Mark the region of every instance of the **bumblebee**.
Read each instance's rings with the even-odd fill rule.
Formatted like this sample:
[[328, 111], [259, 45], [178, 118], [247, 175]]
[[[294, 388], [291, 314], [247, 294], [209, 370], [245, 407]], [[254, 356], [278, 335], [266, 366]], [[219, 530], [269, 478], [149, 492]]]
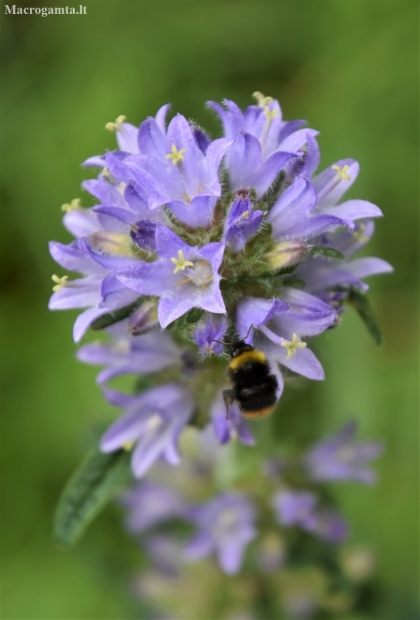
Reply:
[[226, 415], [228, 419], [228, 408], [233, 402], [237, 403], [241, 412], [246, 418], [255, 419], [269, 415], [273, 410], [278, 400], [277, 394], [278, 384], [276, 376], [270, 373], [270, 366], [264, 353], [248, 344], [242, 339], [231, 344], [230, 352], [231, 358], [228, 368], [228, 375], [233, 387], [223, 391], [223, 396], [226, 407]]

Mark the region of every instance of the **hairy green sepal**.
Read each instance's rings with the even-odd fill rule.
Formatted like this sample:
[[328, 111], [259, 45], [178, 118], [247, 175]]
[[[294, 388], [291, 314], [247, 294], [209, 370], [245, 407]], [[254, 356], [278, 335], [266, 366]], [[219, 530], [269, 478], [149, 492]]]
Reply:
[[342, 253], [334, 248], [326, 246], [313, 246], [307, 249], [307, 255], [312, 257], [317, 256], [322, 256], [328, 258], [342, 260], [346, 257]]

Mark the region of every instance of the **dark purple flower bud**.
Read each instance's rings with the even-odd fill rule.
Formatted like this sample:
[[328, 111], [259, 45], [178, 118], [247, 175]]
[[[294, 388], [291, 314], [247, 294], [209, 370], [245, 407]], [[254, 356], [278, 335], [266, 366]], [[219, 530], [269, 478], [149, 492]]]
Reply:
[[197, 145], [204, 155], [211, 141], [205, 132], [194, 124], [190, 124], [193, 136]]
[[135, 244], [141, 248], [147, 250], [156, 250], [155, 234], [156, 230], [156, 222], [149, 220], [140, 220], [131, 225], [130, 230], [130, 235]]
[[226, 242], [234, 253], [242, 250], [247, 240], [254, 236], [258, 230], [262, 221], [263, 216], [263, 212], [259, 210], [253, 212], [248, 190], [239, 190], [237, 194], [236, 198], [232, 204], [224, 225], [224, 237]]
[[199, 347], [203, 356], [207, 356], [211, 354], [222, 355], [224, 347], [222, 343], [216, 341], [222, 341], [227, 327], [227, 320], [225, 316], [211, 313], [207, 313], [204, 319], [200, 321], [196, 329], [194, 340]]

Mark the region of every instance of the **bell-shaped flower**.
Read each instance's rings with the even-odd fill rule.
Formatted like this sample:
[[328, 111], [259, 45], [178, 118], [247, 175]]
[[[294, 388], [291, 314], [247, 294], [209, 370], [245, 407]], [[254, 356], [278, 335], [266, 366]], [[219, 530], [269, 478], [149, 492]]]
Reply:
[[117, 274], [117, 278], [126, 286], [142, 295], [148, 295], [159, 296], [158, 315], [160, 325], [164, 328], [192, 308], [196, 307], [217, 314], [224, 314], [226, 311], [219, 285], [221, 277], [218, 271], [222, 261], [225, 247], [223, 243], [211, 243], [199, 248], [188, 245], [168, 228], [162, 225], [157, 225], [155, 238], [158, 259], [150, 263], [141, 263]]
[[[117, 118], [115, 122], [110, 122], [106, 124], [105, 128], [109, 131], [115, 132], [120, 154], [136, 154], [142, 151], [142, 147], [147, 151], [147, 146], [140, 138], [139, 134], [142, 126], [138, 128], [131, 124], [125, 122], [127, 118], [122, 115]], [[158, 132], [165, 133], [165, 121], [166, 115], [171, 105], [166, 104], [159, 109], [153, 120]], [[84, 162], [82, 166], [98, 166], [103, 168], [105, 165], [105, 155], [100, 156], [95, 156], [91, 157]]]
[[248, 544], [255, 538], [257, 533], [254, 525], [255, 515], [255, 509], [248, 499], [243, 495], [236, 493], [223, 493], [203, 505], [195, 507], [190, 511], [190, 518], [198, 526], [198, 533], [187, 545], [185, 552], [186, 560], [197, 560], [214, 553], [222, 570], [228, 574], [236, 574], [241, 569], [244, 553]]
[[352, 480], [370, 484], [376, 482], [376, 473], [368, 466], [370, 461], [378, 457], [383, 452], [383, 445], [379, 442], [356, 441], [357, 421], [351, 421], [334, 435], [316, 444], [305, 455], [303, 462], [310, 478], [317, 482], [345, 480]]
[[142, 481], [126, 492], [121, 497], [119, 502], [127, 511], [125, 522], [127, 528], [131, 533], [140, 534], [165, 522], [177, 518], [181, 518], [185, 516], [186, 510], [186, 505], [184, 501], [173, 489], [148, 481]]
[[369, 201], [357, 199], [352, 199], [338, 204], [345, 192], [352, 186], [358, 175], [359, 170], [359, 166], [358, 162], [352, 159], [342, 159], [330, 166], [318, 175], [312, 178], [311, 181], [317, 194], [317, 204], [313, 212], [334, 216], [343, 220], [349, 228], [354, 228], [354, 222], [358, 220], [383, 216], [382, 211], [375, 205]]
[[108, 341], [90, 343], [80, 348], [77, 354], [78, 359], [88, 364], [106, 366], [97, 376], [97, 383], [102, 384], [117, 376], [124, 374], [150, 374], [180, 363], [181, 352], [171, 337], [156, 328], [141, 336], [132, 336], [128, 331], [129, 318], [107, 329], [113, 338]]
[[248, 106], [244, 113], [233, 101], [225, 100], [223, 106], [215, 102], [208, 102], [208, 106], [218, 114], [222, 123], [225, 136], [230, 139], [236, 139], [240, 133], [248, 134], [257, 139], [261, 146], [263, 162], [278, 151], [292, 152], [296, 154], [300, 151], [307, 141], [307, 134], [312, 135], [318, 134], [316, 130], [302, 128], [306, 121], [299, 120], [288, 122], [283, 120], [280, 106], [277, 100], [262, 96], [260, 92], [254, 94], [259, 104]]
[[327, 230], [345, 224], [337, 217], [320, 213], [315, 213], [314, 209], [317, 203], [317, 195], [310, 181], [299, 177], [280, 195], [269, 212], [266, 220], [272, 227], [272, 236], [276, 241], [291, 240], [306, 240]]
[[107, 167], [117, 180], [132, 184], [139, 194], [146, 197], [149, 208], [153, 210], [166, 205], [179, 220], [191, 227], [205, 227], [210, 224], [216, 203], [221, 194], [221, 187], [218, 175], [218, 168], [230, 142], [224, 138], [211, 142], [204, 154], [197, 143], [191, 127], [185, 118], [178, 114], [170, 122], [166, 136], [165, 157], [138, 154], [126, 157], [120, 160], [111, 154], [107, 155]]
[[338, 512], [328, 508], [318, 508], [318, 502], [319, 500], [315, 493], [309, 492], [283, 490], [277, 493], [273, 498], [273, 506], [278, 522], [285, 527], [296, 526], [324, 540], [335, 543], [341, 543], [348, 537], [348, 525]]
[[[107, 289], [110, 281], [110, 270], [100, 264], [93, 258], [92, 253], [86, 243], [85, 238], [80, 238], [68, 245], [64, 245], [57, 242], [50, 242], [49, 246], [51, 255], [58, 264], [68, 271], [73, 271], [83, 274], [83, 278], [69, 280], [67, 276], [59, 277], [54, 274], [53, 279], [56, 284], [53, 288], [54, 292], [49, 301], [49, 308], [53, 310], [62, 309], [87, 308], [76, 320], [73, 329], [73, 336], [76, 343], [80, 340], [91, 323], [96, 319], [112, 310], [120, 308], [133, 302], [136, 297], [128, 288], [118, 285], [117, 290], [109, 288], [106, 295], [107, 301], [104, 305], [104, 288]], [[124, 265], [133, 264], [132, 259], [124, 260]]]
[[125, 412], [108, 430], [101, 439], [100, 447], [103, 452], [107, 453], [122, 449], [132, 450], [132, 456], [131, 463], [133, 472], [136, 477], [142, 477], [158, 459], [163, 458], [171, 465], [179, 464], [180, 460], [177, 448], [178, 437], [190, 418], [193, 410], [193, 402], [189, 391], [180, 384], [173, 383], [160, 386], [149, 390], [138, 395], [131, 396], [109, 389], [104, 389], [105, 398], [113, 405], [124, 408]]
[[238, 304], [237, 317], [237, 329], [241, 337], [246, 336], [252, 324], [255, 330], [254, 346], [265, 353], [279, 382], [280, 394], [283, 387], [283, 379], [277, 367], [278, 363], [294, 372], [314, 380], [321, 380], [325, 378], [321, 364], [302, 338], [319, 334], [333, 324], [336, 316], [335, 311], [328, 305], [316, 297], [299, 290], [285, 287], [282, 291], [282, 300], [271, 300], [255, 298], [246, 298]]
[[363, 249], [370, 239], [374, 231], [374, 223], [369, 220], [358, 222], [353, 231], [342, 231], [335, 234], [324, 235], [321, 239], [315, 240], [315, 244], [321, 243], [339, 251], [345, 256], [345, 260], [332, 259], [317, 256], [301, 263], [295, 272], [298, 277], [305, 281], [306, 290], [317, 295], [335, 287], [355, 287], [363, 291], [368, 290], [368, 285], [361, 279], [373, 275], [392, 272], [393, 268], [389, 263], [382, 259], [374, 257], [366, 257], [350, 260], [354, 254]]

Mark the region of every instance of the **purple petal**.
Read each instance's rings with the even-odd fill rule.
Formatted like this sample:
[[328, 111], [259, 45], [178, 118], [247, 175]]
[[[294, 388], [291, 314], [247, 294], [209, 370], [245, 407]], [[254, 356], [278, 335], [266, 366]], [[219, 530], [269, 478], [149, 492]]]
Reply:
[[258, 298], [249, 297], [240, 301], [238, 305], [236, 322], [238, 332], [241, 338], [245, 337], [249, 330], [251, 325], [257, 327], [266, 323], [277, 313], [283, 313], [288, 310], [288, 306], [282, 301], [277, 299], [269, 300]]
[[183, 294], [178, 293], [177, 297], [168, 297], [160, 299], [158, 307], [158, 316], [159, 322], [162, 328], [166, 328], [172, 322], [187, 312], [196, 305], [196, 301], [190, 297], [189, 293]]
[[[118, 190], [116, 186], [112, 185], [103, 178], [87, 180], [86, 179], [81, 186], [89, 192], [103, 203], [109, 205], [118, 206], [124, 208], [126, 205], [124, 198]], [[103, 164], [105, 166], [105, 160]]]
[[79, 315], [76, 320], [74, 324], [73, 331], [73, 336], [75, 343], [79, 342], [93, 321], [104, 314], [108, 311], [107, 309], [95, 308], [89, 308]]
[[126, 286], [140, 294], [145, 295], [155, 295], [160, 296], [166, 291], [170, 290], [174, 285], [173, 263], [169, 261], [157, 261], [150, 263], [143, 263], [123, 271], [117, 274], [118, 279]]
[[141, 124], [138, 133], [138, 144], [140, 153], [149, 156], [154, 157], [161, 160], [165, 160], [166, 150], [166, 137], [165, 132], [161, 129], [156, 121], [152, 116], [147, 119]]
[[356, 220], [364, 218], [379, 217], [383, 215], [381, 210], [376, 205], [364, 200], [350, 200], [337, 206], [329, 207], [322, 209], [322, 213], [329, 214], [344, 220], [351, 225], [355, 219]]
[[131, 153], [137, 153], [138, 151], [137, 138], [138, 128], [131, 124], [127, 123], [122, 123], [116, 132], [116, 136], [119, 148], [121, 151], [125, 151]]
[[379, 258], [371, 257], [365, 257], [346, 263], [345, 270], [357, 278], [362, 278], [383, 273], [388, 273], [393, 272], [393, 267], [387, 262]]
[[218, 556], [218, 561], [221, 567], [227, 574], [232, 575], [238, 573], [242, 564], [244, 552], [244, 545], [236, 541], [231, 541], [218, 549], [217, 558]]
[[63, 218], [63, 222], [66, 228], [76, 237], [80, 237], [87, 236], [101, 228], [97, 217], [92, 209], [78, 209], [66, 213]]

